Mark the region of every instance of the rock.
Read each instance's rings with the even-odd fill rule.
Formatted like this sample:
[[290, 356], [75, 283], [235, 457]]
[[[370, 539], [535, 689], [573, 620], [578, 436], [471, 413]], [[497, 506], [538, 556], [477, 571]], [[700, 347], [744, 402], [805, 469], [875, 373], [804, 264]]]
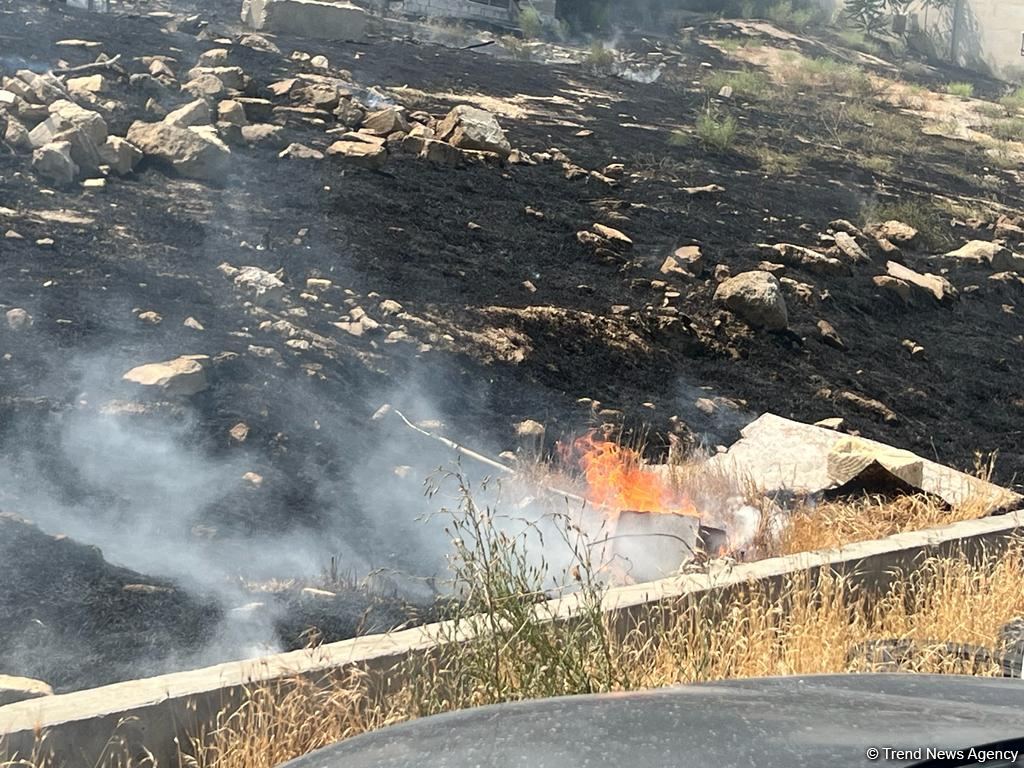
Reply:
[[511, 146], [504, 132], [494, 115], [487, 111], [467, 105], [459, 105], [451, 110], [437, 127], [437, 137], [461, 149], [477, 150], [495, 153], [502, 157], [507, 157], [511, 152]]
[[273, 103], [267, 99], [252, 97], [244, 97], [240, 96], [233, 99], [242, 106], [245, 111], [247, 120], [254, 122], [265, 122], [273, 119]]
[[187, 82], [181, 86], [182, 91], [186, 92], [195, 98], [199, 98], [212, 101], [220, 98], [225, 95], [227, 90], [221, 80], [217, 77], [211, 74], [203, 74]]
[[85, 189], [89, 189], [93, 190], [102, 189], [106, 187], [107, 180], [104, 178], [90, 178], [82, 181], [81, 186]]
[[339, 123], [348, 128], [354, 129], [361, 126], [366, 116], [365, 111], [355, 102], [351, 99], [341, 99], [333, 113]]
[[377, 169], [383, 166], [387, 158], [387, 151], [383, 145], [368, 142], [343, 140], [332, 143], [327, 149], [327, 154], [334, 157], [341, 157], [359, 166], [373, 169]]
[[243, 22], [254, 29], [271, 31], [278, 34], [312, 38], [324, 38], [334, 40], [360, 40], [365, 33], [372, 16], [365, 10], [350, 2], [315, 0], [243, 0], [241, 13]]
[[697, 276], [703, 273], [705, 266], [705, 259], [699, 246], [695, 245], [688, 245], [677, 248], [673, 253], [672, 257], [678, 265], [682, 267], [690, 274]]
[[163, 58], [154, 58], [149, 61], [148, 68], [148, 72], [151, 77], [171, 81], [175, 80], [176, 76], [168, 61]]
[[415, 139], [415, 137], [406, 137], [406, 141], [410, 139], [420, 142], [422, 146], [418, 151], [418, 157], [434, 164], [447, 167], [456, 167], [462, 162], [463, 156], [461, 150], [445, 142], [433, 139]]
[[331, 280], [323, 278], [307, 278], [306, 283], [307, 290], [324, 291], [331, 289], [333, 285]]
[[205, 329], [201, 322], [195, 318], [189, 315], [183, 322], [183, 326], [193, 330], [200, 331], [204, 331]]
[[310, 66], [316, 69], [326, 70], [330, 67], [328, 58], [323, 55], [314, 55], [309, 62]]
[[380, 302], [377, 309], [385, 316], [392, 316], [400, 314], [404, 311], [404, 307], [397, 301], [389, 299], [385, 299]]
[[108, 90], [108, 85], [106, 80], [101, 73], [93, 75], [68, 79], [66, 84], [69, 91], [77, 91], [94, 94], [103, 93]]
[[108, 136], [104, 145], [100, 148], [99, 152], [102, 163], [108, 166], [113, 173], [120, 175], [126, 175], [132, 173], [136, 165], [142, 159], [143, 154], [140, 150], [125, 139], [115, 136]]
[[185, 128], [197, 125], [208, 125], [211, 121], [211, 112], [208, 103], [202, 99], [196, 99], [170, 112], [163, 118], [163, 122]]
[[909, 284], [904, 281], [885, 275], [887, 276], [875, 276], [873, 279], [874, 284], [885, 291], [894, 294], [900, 298], [905, 304], [909, 304], [911, 299], [911, 288]]
[[592, 228], [597, 234], [624, 250], [632, 249], [633, 241], [628, 236], [619, 230], [599, 223], [594, 223]]
[[[27, 70], [18, 70], [15, 77], [27, 86], [28, 94], [24, 97], [37, 103], [49, 105], [59, 100], [66, 99], [68, 95], [60, 81], [53, 74], [40, 74]], [[14, 85], [8, 81], [7, 85]]]
[[730, 85], [725, 85], [720, 88], [718, 95], [719, 97], [725, 99], [730, 99], [733, 94], [733, 89]]
[[320, 110], [331, 111], [337, 108], [342, 99], [350, 96], [348, 89], [335, 82], [316, 82], [297, 89], [293, 94], [293, 98]]
[[683, 191], [692, 196], [703, 196], [720, 193], [725, 191], [725, 188], [717, 184], [709, 184], [703, 186], [683, 187]]
[[997, 220], [994, 229], [994, 237], [999, 240], [1003, 240], [1013, 243], [1020, 243], [1024, 242], [1024, 227], [1022, 227], [1020, 218], [1013, 218], [1002, 214]]
[[842, 231], [837, 231], [834, 235], [835, 243], [837, 248], [854, 263], [869, 262], [870, 260], [868, 256], [852, 236], [846, 232]]
[[888, 276], [904, 282], [920, 292], [929, 294], [935, 299], [940, 302], [951, 300], [956, 296], [956, 291], [948, 280], [941, 276], [928, 273], [922, 274], [908, 268], [896, 262], [890, 261], [886, 263]]
[[46, 144], [33, 152], [33, 167], [40, 176], [58, 185], [65, 186], [72, 184], [78, 175], [79, 168], [72, 158], [71, 154], [72, 146], [69, 141], [57, 141]]
[[6, 321], [9, 328], [14, 331], [21, 331], [31, 327], [34, 321], [32, 315], [26, 310], [22, 308], [12, 308], [6, 312]]
[[232, 427], [229, 431], [230, 438], [236, 442], [241, 443], [245, 442], [249, 434], [250, 429], [249, 429], [248, 425], [243, 422], [239, 422]]
[[834, 327], [827, 321], [823, 319], [818, 321], [817, 326], [821, 340], [827, 345], [839, 350], [845, 350], [846, 346]]
[[243, 91], [246, 86], [246, 76], [241, 67], [223, 66], [206, 67], [200, 66], [189, 71], [188, 76], [190, 82], [201, 78], [211, 76], [219, 80], [225, 89], [237, 91]]
[[871, 228], [871, 234], [880, 239], [885, 239], [899, 246], [910, 246], [917, 240], [919, 232], [911, 226], [897, 220], [889, 220]]
[[283, 135], [283, 127], [267, 123], [257, 123], [242, 126], [241, 131], [242, 139], [247, 143], [255, 145], [265, 145], [274, 148], [284, 147], [285, 139]]
[[324, 154], [318, 150], [309, 147], [300, 143], [292, 143], [279, 153], [279, 158], [283, 158], [309, 160], [324, 160]]
[[233, 281], [236, 287], [250, 294], [255, 304], [265, 307], [280, 305], [286, 293], [286, 287], [282, 280], [275, 274], [255, 266], [242, 266], [233, 276]]
[[239, 102], [232, 100], [222, 100], [218, 105], [218, 117], [220, 121], [239, 126], [245, 126], [248, 122], [244, 107]]
[[29, 131], [15, 116], [7, 115], [7, 124], [3, 136], [3, 141], [14, 150], [27, 151], [33, 149]]
[[407, 132], [411, 129], [403, 108], [389, 107], [367, 114], [362, 124], [362, 130], [376, 136], [384, 137], [398, 131]]
[[216, 67], [225, 65], [229, 54], [228, 50], [224, 48], [215, 48], [203, 52], [198, 58], [197, 64], [201, 67]]
[[814, 422], [814, 426], [816, 426], [835, 431], [839, 431], [843, 428], [845, 421], [842, 417], [831, 417]]
[[855, 238], [864, 237], [863, 232], [850, 221], [843, 219], [839, 219], [829, 222], [828, 229], [834, 233], [841, 232], [849, 235]]
[[980, 240], [972, 240], [960, 248], [945, 254], [946, 258], [952, 258], [962, 261], [988, 266], [995, 271], [1005, 271], [1024, 270], [1024, 258], [1014, 253], [1000, 243]]
[[223, 181], [230, 166], [230, 150], [218, 137], [212, 128], [205, 132], [198, 128], [185, 128], [165, 123], [154, 123], [134, 122], [129, 129], [127, 139], [145, 154], [167, 164], [182, 176], [203, 181], [218, 182]]
[[106, 141], [107, 133], [107, 125], [102, 116], [95, 112], [83, 108], [73, 102], [59, 99], [49, 106], [50, 116], [34, 128], [29, 135], [32, 146], [37, 148], [55, 141], [68, 141], [71, 145], [71, 157], [81, 169], [96, 170], [101, 163], [99, 149]]
[[842, 391], [837, 394], [837, 399], [848, 403], [864, 411], [880, 417], [887, 423], [896, 424], [899, 420], [897, 414], [880, 401], [870, 398], [848, 391]]
[[144, 311], [138, 314], [137, 319], [142, 322], [152, 325], [159, 325], [162, 321], [162, 316], [154, 311], [150, 310], [148, 311]]
[[53, 695], [53, 689], [46, 683], [36, 679], [0, 674], [0, 707], [24, 701]]
[[782, 330], [788, 327], [788, 314], [780, 283], [776, 277], [766, 272], [750, 271], [727, 279], [718, 285], [713, 299], [724, 306], [751, 325], [771, 330]]
[[925, 352], [925, 348], [910, 339], [904, 339], [901, 343], [904, 348], [908, 350], [912, 357], [923, 357]]
[[850, 270], [848, 265], [837, 259], [805, 247], [787, 243], [780, 243], [773, 245], [760, 244], [759, 247], [770, 248], [776, 252], [783, 264], [802, 267], [818, 274], [832, 275], [847, 274]]
[[125, 373], [122, 378], [127, 381], [151, 388], [158, 389], [165, 395], [187, 397], [203, 391], [208, 387], [206, 368], [210, 358], [205, 355], [184, 355], [169, 361], [145, 364], [134, 368]]

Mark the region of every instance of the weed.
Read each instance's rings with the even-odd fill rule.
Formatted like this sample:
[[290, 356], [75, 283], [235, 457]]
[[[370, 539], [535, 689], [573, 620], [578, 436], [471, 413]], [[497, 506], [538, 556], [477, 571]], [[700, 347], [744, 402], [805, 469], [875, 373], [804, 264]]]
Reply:
[[950, 82], [945, 86], [946, 93], [963, 98], [971, 98], [974, 94], [974, 86], [972, 83], [964, 82]]
[[981, 103], [976, 106], [976, 110], [978, 114], [990, 120], [996, 120], [1008, 117], [1010, 110], [1001, 104], [989, 103]]
[[726, 86], [732, 87], [734, 94], [750, 98], [764, 98], [769, 94], [771, 87], [770, 79], [762, 72], [755, 70], [743, 70], [735, 72], [717, 71], [707, 76], [703, 81], [706, 88], [716, 93]]
[[898, 202], [879, 205], [868, 205], [862, 211], [863, 224], [875, 224], [890, 220], [898, 220], [918, 230], [920, 241], [924, 247], [935, 252], [942, 252], [953, 246], [954, 240], [950, 233], [949, 221], [945, 211], [931, 200], [909, 198]]
[[999, 103], [1011, 112], [1016, 112], [1024, 108], [1024, 86], [1020, 86], [1010, 94], [1001, 98]]
[[760, 167], [766, 174], [775, 176], [784, 175], [791, 175], [800, 171], [803, 165], [801, 158], [798, 156], [775, 150], [767, 146], [761, 146], [754, 149], [753, 154]]
[[807, 58], [798, 56], [790, 65], [784, 68], [783, 75], [785, 82], [791, 87], [799, 90], [807, 88], [823, 90], [836, 94], [861, 96], [874, 95], [875, 89], [867, 73], [855, 65], [839, 62], [830, 58]]
[[988, 132], [995, 138], [1001, 141], [1024, 141], [1024, 118], [1008, 118], [995, 121], [988, 126]]
[[543, 22], [537, 10], [532, 7], [528, 6], [521, 9], [518, 15], [518, 22], [523, 35], [525, 39], [535, 39], [541, 36], [543, 32]]
[[721, 152], [728, 150], [732, 146], [738, 131], [738, 124], [736, 118], [731, 115], [721, 116], [710, 108], [703, 111], [697, 118], [696, 127], [697, 136], [704, 145]]
[[880, 155], [870, 155], [866, 156], [858, 156], [855, 161], [859, 166], [876, 173], [891, 173], [895, 167], [894, 161], [887, 157]]
[[882, 46], [866, 35], [863, 31], [852, 29], [844, 29], [837, 34], [838, 38], [849, 48], [877, 56], [882, 54]]
[[615, 53], [612, 49], [605, 47], [604, 43], [600, 41], [596, 41], [592, 43], [589, 53], [587, 56], [586, 63], [589, 68], [600, 73], [609, 73], [613, 70], [616, 58]]

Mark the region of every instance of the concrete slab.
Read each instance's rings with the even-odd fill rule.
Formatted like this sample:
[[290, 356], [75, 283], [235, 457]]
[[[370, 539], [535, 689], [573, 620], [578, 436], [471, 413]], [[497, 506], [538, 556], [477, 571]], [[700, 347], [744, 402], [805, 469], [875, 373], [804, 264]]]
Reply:
[[351, 3], [341, 0], [334, 2], [327, 0], [243, 0], [241, 16], [244, 23], [254, 29], [281, 34], [336, 40], [358, 40], [364, 37], [372, 19], [367, 11]]
[[[830, 473], [829, 457], [851, 439], [847, 436], [831, 430], [790, 420], [768, 413], [753, 421], [741, 431], [742, 437], [724, 453], [711, 458], [712, 464], [750, 478], [765, 494], [815, 495], [843, 484]], [[908, 456], [920, 460], [920, 474], [912, 470], [906, 477], [916, 480], [919, 475], [921, 490], [935, 495], [954, 506], [963, 504], [973, 499], [984, 499], [997, 509], [1009, 509], [1023, 502], [1020, 496], [1008, 490], [908, 452], [898, 451], [878, 441], [859, 438], [857, 452], [864, 457], [873, 453], [878, 457], [890, 456], [886, 463], [908, 467]], [[839, 466], [833, 458], [833, 472]]]

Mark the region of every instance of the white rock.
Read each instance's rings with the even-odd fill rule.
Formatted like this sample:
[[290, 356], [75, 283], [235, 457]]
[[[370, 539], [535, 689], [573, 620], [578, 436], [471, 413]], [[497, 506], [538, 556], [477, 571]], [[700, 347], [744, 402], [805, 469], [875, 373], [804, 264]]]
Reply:
[[32, 326], [34, 321], [32, 316], [24, 308], [14, 308], [6, 311], [6, 319], [8, 327], [12, 330], [17, 331], [24, 330]]
[[108, 136], [106, 142], [99, 150], [100, 157], [104, 165], [109, 166], [112, 172], [119, 175], [126, 175], [132, 173], [136, 165], [142, 159], [143, 154], [140, 150], [125, 139], [117, 136]]
[[40, 176], [58, 185], [67, 186], [74, 182], [80, 169], [71, 157], [72, 144], [68, 141], [56, 141], [47, 144], [33, 151], [33, 167]]
[[163, 122], [185, 128], [197, 125], [209, 124], [211, 120], [210, 107], [204, 99], [196, 99], [170, 112], [164, 117]]
[[743, 273], [727, 279], [717, 286], [713, 300], [722, 304], [752, 326], [765, 328], [769, 330], [782, 330], [788, 326], [788, 313], [781, 286], [777, 278], [769, 273], [760, 271], [752, 271]]
[[507, 157], [511, 152], [511, 147], [505, 134], [494, 115], [488, 111], [467, 105], [459, 105], [451, 110], [437, 128], [438, 137], [461, 149], [476, 150], [492, 152]]
[[190, 178], [215, 182], [223, 180], [229, 168], [231, 155], [230, 150], [219, 138], [212, 127], [207, 131], [197, 128], [185, 128], [165, 123], [153, 123], [135, 122], [129, 129], [127, 139], [146, 155], [156, 158], [168, 164], [181, 175]]
[[282, 280], [276, 275], [256, 266], [243, 266], [234, 274], [233, 279], [235, 286], [250, 294], [255, 303], [260, 306], [271, 306], [280, 304], [286, 292], [286, 287]]
[[206, 369], [210, 357], [204, 355], [186, 355], [168, 361], [145, 364], [134, 368], [122, 375], [124, 380], [144, 386], [161, 390], [164, 394], [172, 396], [191, 396], [208, 388]]

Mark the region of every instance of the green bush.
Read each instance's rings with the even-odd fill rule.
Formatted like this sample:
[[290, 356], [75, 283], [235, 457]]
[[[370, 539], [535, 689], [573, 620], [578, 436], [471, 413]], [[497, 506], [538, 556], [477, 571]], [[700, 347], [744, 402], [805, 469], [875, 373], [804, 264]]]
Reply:
[[751, 98], [764, 98], [770, 90], [771, 84], [769, 78], [764, 73], [754, 70], [742, 70], [737, 72], [718, 71], [711, 74], [704, 79], [705, 87], [716, 93], [724, 86], [730, 86], [735, 94]]
[[543, 32], [543, 23], [539, 13], [532, 7], [524, 7], [519, 13], [518, 18], [519, 25], [525, 39], [534, 39], [540, 37]]
[[950, 233], [950, 224], [948, 215], [931, 200], [908, 199], [893, 203], [868, 205], [862, 211], [863, 223], [867, 225], [880, 223], [890, 220], [898, 220], [918, 230], [921, 243], [926, 249], [936, 252], [948, 250], [955, 242]]
[[1024, 141], [1024, 118], [1008, 118], [994, 121], [989, 127], [989, 132], [993, 137], [1002, 141]]
[[598, 72], [611, 72], [615, 61], [615, 54], [613, 50], [604, 46], [603, 42], [596, 41], [592, 43], [586, 62], [590, 68]]
[[1016, 111], [1024, 109], [1024, 85], [1017, 88], [1014, 92], [1000, 99], [1000, 104], [1010, 111]]
[[946, 92], [951, 95], [957, 96], [963, 98], [971, 98], [974, 94], [974, 87], [972, 83], [964, 82], [951, 82], [946, 85]]
[[723, 152], [731, 148], [738, 132], [738, 126], [736, 118], [731, 115], [720, 116], [710, 109], [699, 114], [696, 124], [696, 132], [699, 139], [705, 146]]

